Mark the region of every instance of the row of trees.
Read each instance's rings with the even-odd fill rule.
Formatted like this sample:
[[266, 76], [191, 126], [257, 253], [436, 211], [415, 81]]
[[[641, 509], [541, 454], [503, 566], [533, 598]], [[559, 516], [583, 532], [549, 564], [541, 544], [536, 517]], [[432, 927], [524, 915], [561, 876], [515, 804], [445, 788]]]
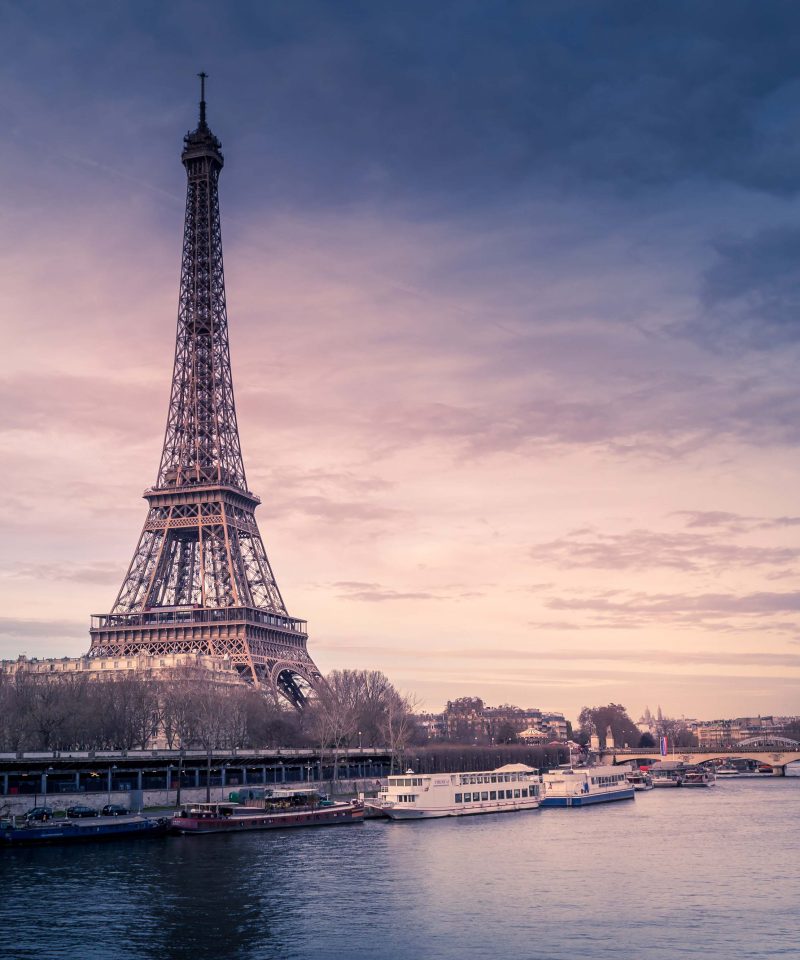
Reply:
[[206, 747], [266, 746], [280, 739], [285, 726], [291, 743], [301, 734], [295, 716], [255, 691], [245, 686], [220, 686], [192, 673], [176, 670], [173, 674], [157, 679], [142, 679], [126, 676], [110, 679], [93, 679], [85, 674], [47, 676], [21, 672], [12, 678], [0, 678], [0, 749], [8, 751], [37, 750], [147, 749], [157, 742], [170, 748], [199, 746]]
[[124, 676], [114, 679], [91, 679], [84, 674], [54, 676], [20, 672], [14, 677], [0, 677], [0, 751], [146, 749], [160, 744], [169, 748], [229, 749], [238, 747], [265, 748], [281, 746], [307, 746], [331, 752], [335, 764], [342, 749], [354, 746], [388, 747], [398, 762], [409, 744], [418, 736], [412, 715], [414, 704], [399, 693], [385, 675], [377, 671], [334, 671], [301, 712], [246, 685], [220, 685], [187, 668], [153, 680]]
[[326, 682], [317, 692], [309, 707], [309, 726], [323, 755], [326, 749], [330, 750], [336, 780], [339, 755], [344, 748], [352, 745], [387, 748], [392, 756], [392, 767], [402, 768], [406, 751], [411, 744], [425, 743], [426, 734], [417, 727], [413, 713], [418, 704], [414, 699], [401, 694], [381, 671], [335, 670], [327, 675]]

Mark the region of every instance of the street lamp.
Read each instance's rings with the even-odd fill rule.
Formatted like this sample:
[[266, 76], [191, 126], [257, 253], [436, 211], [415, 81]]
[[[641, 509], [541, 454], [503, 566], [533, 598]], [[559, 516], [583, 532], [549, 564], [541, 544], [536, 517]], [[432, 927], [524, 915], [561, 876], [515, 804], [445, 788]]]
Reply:
[[176, 807], [180, 807], [181, 803], [181, 792], [183, 768], [184, 750], [182, 746], [179, 753], [178, 772], [178, 776], [176, 796]]
[[107, 787], [108, 799], [107, 801], [110, 806], [111, 801], [112, 783], [113, 773], [117, 768], [115, 764], [109, 767], [108, 772]]
[[362, 733], [359, 729], [358, 733], [359, 743], [359, 751], [363, 750], [362, 749]]

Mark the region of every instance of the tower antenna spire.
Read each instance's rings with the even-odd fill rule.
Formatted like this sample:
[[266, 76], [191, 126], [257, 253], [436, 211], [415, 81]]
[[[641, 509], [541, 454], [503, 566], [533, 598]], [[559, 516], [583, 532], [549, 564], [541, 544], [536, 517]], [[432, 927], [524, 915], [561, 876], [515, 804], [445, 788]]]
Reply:
[[206, 112], [205, 89], [205, 81], [208, 75], [204, 72], [200, 72], [198, 75], [201, 81], [200, 117], [200, 124], [201, 126], [206, 124]]

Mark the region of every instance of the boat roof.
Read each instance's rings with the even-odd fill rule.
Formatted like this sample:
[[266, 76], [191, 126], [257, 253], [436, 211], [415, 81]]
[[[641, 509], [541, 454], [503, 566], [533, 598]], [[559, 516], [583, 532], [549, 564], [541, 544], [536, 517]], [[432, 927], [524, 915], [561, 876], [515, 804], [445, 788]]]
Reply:
[[516, 772], [533, 773], [537, 772], [536, 769], [525, 764], [521, 763], [510, 763], [497, 768], [493, 772], [500, 772], [504, 773], [509, 772]]
[[542, 776], [554, 777], [574, 775], [603, 776], [614, 774], [624, 774], [630, 772], [630, 765], [621, 764], [617, 765], [601, 765], [588, 767], [568, 768], [559, 767]]
[[181, 805], [181, 809], [216, 809], [220, 807], [236, 807], [241, 805], [232, 801], [218, 801], [216, 802], [189, 802]]

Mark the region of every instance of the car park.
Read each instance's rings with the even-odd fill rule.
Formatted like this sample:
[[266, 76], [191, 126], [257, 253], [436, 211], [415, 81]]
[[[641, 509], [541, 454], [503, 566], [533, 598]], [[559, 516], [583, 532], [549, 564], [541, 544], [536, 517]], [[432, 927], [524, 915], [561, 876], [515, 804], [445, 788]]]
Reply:
[[95, 817], [98, 816], [98, 811], [94, 808], [79, 804], [68, 807], [66, 811], [67, 817], [71, 819]]

